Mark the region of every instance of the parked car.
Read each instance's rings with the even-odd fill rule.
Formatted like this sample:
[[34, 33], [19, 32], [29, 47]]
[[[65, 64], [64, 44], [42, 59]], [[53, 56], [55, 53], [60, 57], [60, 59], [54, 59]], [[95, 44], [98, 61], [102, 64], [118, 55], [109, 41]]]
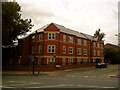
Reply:
[[107, 66], [107, 64], [103, 62], [98, 63], [96, 64], [96, 68], [106, 68]]

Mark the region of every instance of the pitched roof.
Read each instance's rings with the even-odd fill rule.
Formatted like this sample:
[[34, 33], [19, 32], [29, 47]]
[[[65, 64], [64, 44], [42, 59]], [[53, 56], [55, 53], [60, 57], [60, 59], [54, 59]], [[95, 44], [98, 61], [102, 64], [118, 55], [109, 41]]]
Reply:
[[86, 33], [81, 33], [77, 31], [70, 29], [58, 24], [54, 23], [50, 23], [50, 24], [48, 24], [36, 30], [32, 33], [33, 35], [36, 31], [39, 32], [43, 32], [44, 30], [45, 29], [51, 24], [54, 24], [60, 31], [61, 32], [73, 35], [75, 35], [75, 36], [87, 39], [97, 41], [97, 38], [95, 38], [91, 35], [85, 34]]

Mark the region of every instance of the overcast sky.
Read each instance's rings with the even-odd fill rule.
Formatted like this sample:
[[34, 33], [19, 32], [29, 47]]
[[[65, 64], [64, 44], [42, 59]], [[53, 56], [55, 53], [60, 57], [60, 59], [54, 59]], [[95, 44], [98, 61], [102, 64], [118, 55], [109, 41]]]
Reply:
[[32, 19], [32, 23], [34, 26], [32, 30], [35, 30], [45, 25], [53, 22], [64, 26], [71, 29], [88, 34], [93, 35], [94, 33], [97, 29], [101, 29], [101, 32], [103, 32], [106, 34], [105, 39], [105, 43], [111, 43], [117, 45], [118, 43], [118, 41], [117, 36], [114, 35], [118, 33], [118, 1], [120, 0], [15, 0], [18, 1], [22, 9], [22, 17], [25, 18]]

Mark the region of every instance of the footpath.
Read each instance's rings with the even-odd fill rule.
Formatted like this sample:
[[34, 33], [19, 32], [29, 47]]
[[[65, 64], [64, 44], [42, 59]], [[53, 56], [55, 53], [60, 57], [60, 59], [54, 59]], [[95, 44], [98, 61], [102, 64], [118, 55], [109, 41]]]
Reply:
[[79, 76], [88, 77], [105, 77], [116, 78], [120, 78], [120, 73], [119, 68], [118, 70], [119, 65], [108, 65], [108, 67], [106, 68], [99, 68], [91, 67], [81, 68], [71, 69], [65, 70], [51, 71], [34, 71], [34, 73], [33, 75], [33, 71], [2, 71], [2, 75], [5, 76], [39, 76], [43, 75], [56, 76], [60, 76], [75, 77], [81, 77]]

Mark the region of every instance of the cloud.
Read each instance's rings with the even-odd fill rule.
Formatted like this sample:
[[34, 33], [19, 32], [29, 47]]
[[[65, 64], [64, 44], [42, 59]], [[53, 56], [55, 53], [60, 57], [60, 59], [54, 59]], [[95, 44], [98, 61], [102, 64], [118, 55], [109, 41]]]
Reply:
[[[25, 18], [31, 18], [33, 22], [31, 22], [35, 25], [33, 29], [34, 30], [41, 27], [46, 24], [53, 22], [58, 24], [63, 25], [68, 28], [70, 28], [77, 31], [93, 35], [96, 30], [100, 28], [102, 32], [103, 32], [106, 34], [105, 41], [106, 43], [109, 42], [116, 44], [117, 44], [117, 39], [115, 35], [114, 34], [118, 33], [118, 9], [117, 11], [118, 5], [118, 0], [75, 0], [77, 1], [73, 0], [30, 0], [28, 1], [18, 0], [22, 8], [22, 16]], [[112, 40], [111, 38], [112, 36]]]

